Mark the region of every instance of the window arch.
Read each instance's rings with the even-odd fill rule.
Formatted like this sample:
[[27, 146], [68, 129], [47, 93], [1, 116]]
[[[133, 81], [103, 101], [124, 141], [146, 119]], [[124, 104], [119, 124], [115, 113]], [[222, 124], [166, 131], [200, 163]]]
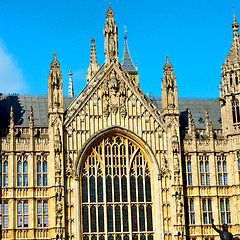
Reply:
[[239, 102], [236, 98], [232, 103], [232, 111], [233, 119], [233, 123], [239, 123], [240, 121], [240, 117], [239, 106]]
[[151, 174], [148, 164], [141, 149], [130, 140], [118, 135], [115, 135], [102, 140], [97, 146], [92, 148], [87, 157], [82, 169], [81, 180], [82, 219], [83, 227], [83, 238], [94, 240], [92, 234], [102, 240], [109, 240], [113, 239], [126, 240], [133, 238], [137, 240], [142, 240], [154, 237], [153, 230]]

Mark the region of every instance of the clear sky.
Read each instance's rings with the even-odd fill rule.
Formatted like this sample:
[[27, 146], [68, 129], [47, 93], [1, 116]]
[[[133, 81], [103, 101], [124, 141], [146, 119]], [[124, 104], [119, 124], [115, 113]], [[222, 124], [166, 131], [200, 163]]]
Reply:
[[[150, 0], [146, 1], [140, 0], [110, 0], [118, 27], [119, 55], [119, 61], [123, 55], [124, 37], [123, 33], [125, 25], [127, 28], [129, 49], [133, 62], [138, 65], [140, 86], [145, 93], [150, 92], [156, 97], [161, 95], [161, 88], [160, 81], [166, 56], [167, 54], [177, 77], [178, 97], [219, 97], [218, 86], [221, 76], [221, 66], [230, 48], [232, 37], [232, 30], [230, 26], [233, 20], [233, 13], [232, 6], [235, 5], [236, 19], [240, 21], [240, 3], [236, 0]], [[75, 95], [79, 93], [86, 83], [85, 78], [89, 62], [91, 38], [95, 38], [97, 57], [100, 67], [104, 61], [104, 44], [103, 27], [109, 0], [93, 0], [89, 1], [77, 0], [0, 0], [0, 74], [1, 92], [7, 93], [34, 94], [47, 94], [47, 79], [53, 52], [55, 51], [63, 74], [64, 94], [67, 94], [68, 84], [68, 71], [72, 69]]]

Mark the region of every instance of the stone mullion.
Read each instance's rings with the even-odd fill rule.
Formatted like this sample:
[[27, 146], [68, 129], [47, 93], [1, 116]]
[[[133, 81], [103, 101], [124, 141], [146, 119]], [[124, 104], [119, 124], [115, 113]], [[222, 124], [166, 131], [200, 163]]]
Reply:
[[129, 236], [129, 240], [132, 240], [132, 222], [131, 215], [132, 217], [131, 210], [131, 194], [130, 183], [131, 171], [130, 160], [129, 153], [128, 149], [129, 141], [128, 139], [125, 140], [126, 152], [126, 162], [127, 174], [126, 178], [127, 176], [127, 185], [128, 197], [128, 201], [127, 206], [129, 211], [128, 212], [128, 220]]
[[105, 157], [106, 157], [105, 152], [105, 144], [103, 139], [102, 144], [102, 157], [103, 157], [102, 161], [103, 165], [102, 164], [103, 178], [103, 196], [104, 200], [103, 198], [104, 214], [104, 221], [105, 239], [107, 240], [107, 233], [108, 235], [107, 226], [107, 197], [106, 180], [106, 176], [107, 178], [106, 172]]

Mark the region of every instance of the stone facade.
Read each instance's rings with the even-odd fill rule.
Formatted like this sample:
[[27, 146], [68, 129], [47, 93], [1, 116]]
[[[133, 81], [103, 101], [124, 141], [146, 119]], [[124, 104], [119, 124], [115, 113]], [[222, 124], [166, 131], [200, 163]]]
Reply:
[[[29, 107], [29, 124], [25, 125], [16, 120], [16, 113], [23, 114], [19, 104], [18, 108], [9, 107], [8, 124], [1, 125], [1, 212], [1, 239], [58, 239], [113, 240], [194, 239], [220, 239], [210, 224], [213, 217], [217, 226], [226, 222], [234, 235], [239, 233], [240, 211], [240, 127], [239, 96], [240, 61], [238, 25], [235, 18], [232, 26], [234, 34], [231, 49], [222, 67], [222, 82], [219, 86], [222, 127], [213, 126], [209, 110], [205, 109], [205, 127], [197, 127], [190, 109], [186, 112], [187, 125], [181, 124], [181, 114], [177, 92], [176, 77], [173, 73], [173, 68], [167, 56], [161, 81], [162, 101], [162, 109], [158, 108], [154, 99], [149, 99], [140, 88], [137, 81], [137, 71], [132, 63], [129, 52], [125, 53], [122, 65], [118, 60], [118, 33], [113, 11], [109, 5], [104, 26], [105, 48], [105, 63], [99, 68], [97, 63], [94, 42], [92, 38], [90, 63], [87, 74], [87, 84], [77, 97], [73, 98], [69, 106], [65, 110], [62, 89], [62, 76], [55, 52], [48, 77], [48, 102], [46, 116], [48, 124], [35, 124], [35, 108]], [[1, 98], [1, 102], [6, 101], [12, 102], [7, 98]], [[125, 52], [128, 49], [125, 35]], [[131, 65], [128, 72], [127, 63]]]

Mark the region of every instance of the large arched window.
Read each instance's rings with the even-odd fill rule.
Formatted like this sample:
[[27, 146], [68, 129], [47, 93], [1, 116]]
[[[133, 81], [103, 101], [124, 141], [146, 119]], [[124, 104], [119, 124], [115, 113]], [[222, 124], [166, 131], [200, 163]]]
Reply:
[[107, 240], [115, 239], [120, 240], [127, 240], [131, 239], [140, 240], [153, 240], [152, 194], [151, 183], [151, 175], [148, 163], [144, 156], [143, 151], [131, 141], [121, 136], [113, 136], [102, 140], [99, 144], [91, 149], [83, 166], [81, 176], [82, 223], [83, 239], [94, 240], [96, 239]]

